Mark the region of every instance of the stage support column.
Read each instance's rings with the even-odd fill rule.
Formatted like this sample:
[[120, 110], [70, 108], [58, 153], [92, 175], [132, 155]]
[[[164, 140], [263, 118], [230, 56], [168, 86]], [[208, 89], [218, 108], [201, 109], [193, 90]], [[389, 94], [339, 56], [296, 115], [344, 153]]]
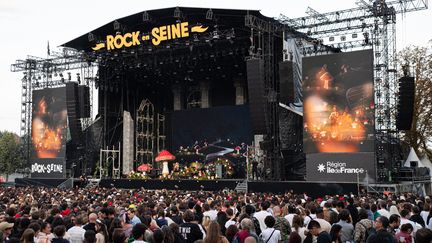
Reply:
[[234, 86], [236, 90], [236, 97], [235, 104], [238, 105], [244, 105], [245, 103], [245, 91], [244, 82], [240, 80], [235, 80], [234, 82]]
[[210, 99], [209, 94], [210, 86], [210, 82], [206, 81], [204, 81], [200, 83], [201, 99], [201, 108], [209, 108], [210, 106]]
[[176, 85], [172, 87], [173, 97], [173, 98], [174, 106], [173, 104], [174, 111], [182, 110], [182, 102], [181, 87]]

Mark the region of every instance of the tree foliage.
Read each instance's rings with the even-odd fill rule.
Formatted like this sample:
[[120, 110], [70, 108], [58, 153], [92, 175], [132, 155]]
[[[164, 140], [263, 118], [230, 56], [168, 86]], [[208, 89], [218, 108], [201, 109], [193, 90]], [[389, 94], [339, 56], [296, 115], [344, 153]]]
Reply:
[[402, 138], [409, 146], [413, 147], [417, 154], [425, 154], [430, 158], [432, 158], [432, 148], [431, 150], [432, 142], [432, 45], [427, 47], [411, 46], [406, 48], [399, 52], [398, 59], [399, 66], [409, 65], [410, 71], [410, 75], [414, 76], [415, 80], [415, 92], [414, 109], [411, 130], [405, 132]]
[[10, 132], [1, 132], [0, 135], [0, 173], [8, 175], [14, 172], [18, 169], [24, 166], [23, 148], [20, 137], [15, 134]]

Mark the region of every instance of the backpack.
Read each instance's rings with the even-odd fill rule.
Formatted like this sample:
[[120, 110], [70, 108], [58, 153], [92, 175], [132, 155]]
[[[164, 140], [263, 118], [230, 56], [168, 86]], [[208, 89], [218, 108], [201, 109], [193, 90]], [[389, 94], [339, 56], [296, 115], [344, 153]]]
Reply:
[[241, 243], [241, 241], [240, 237], [236, 234], [232, 240], [231, 243]]
[[361, 224], [365, 229], [365, 236], [364, 241], [366, 242], [369, 236], [372, 235], [376, 234], [376, 231], [374, 227], [373, 226], [369, 228], [368, 228], [363, 224], [359, 222], [359, 224]]
[[255, 231], [258, 236], [261, 234], [260, 224], [257, 218], [253, 217], [252, 216], [252, 220], [254, 224]]

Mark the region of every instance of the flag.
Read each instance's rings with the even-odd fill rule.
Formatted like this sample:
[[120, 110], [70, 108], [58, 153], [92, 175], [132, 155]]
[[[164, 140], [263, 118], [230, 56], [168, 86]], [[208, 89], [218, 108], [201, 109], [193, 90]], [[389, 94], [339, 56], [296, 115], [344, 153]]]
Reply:
[[50, 51], [49, 40], [47, 43], [47, 55], [49, 56], [50, 55]]

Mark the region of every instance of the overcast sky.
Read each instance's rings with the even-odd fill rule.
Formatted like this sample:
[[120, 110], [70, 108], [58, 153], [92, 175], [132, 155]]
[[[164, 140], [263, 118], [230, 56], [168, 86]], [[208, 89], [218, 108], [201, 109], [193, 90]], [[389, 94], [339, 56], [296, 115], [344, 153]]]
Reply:
[[[20, 126], [21, 94], [21, 80], [23, 73], [10, 73], [10, 64], [19, 59], [24, 59], [28, 55], [46, 57], [46, 49], [48, 39], [51, 47], [58, 46], [72, 39], [88, 32], [115, 19], [146, 10], [178, 6], [193, 7], [218, 8], [251, 9], [261, 10], [262, 14], [271, 17], [276, 17], [281, 13], [289, 17], [298, 17], [305, 16], [305, 10], [309, 6], [322, 13], [356, 7], [355, 0], [296, 0], [249, 0], [245, 1], [225, 0], [215, 0], [211, 1], [203, 0], [161, 0], [157, 1], [141, 0], [127, 1], [97, 0], [72, 0], [68, 1], [48, 0], [0, 0], [0, 28], [1, 32], [0, 59], [0, 130], [7, 130], [19, 133]], [[417, 12], [409, 13], [404, 16], [398, 14], [397, 35], [397, 48], [400, 49], [408, 45], [425, 45], [432, 37], [432, 29], [429, 25], [432, 21], [432, 11], [430, 9]]]

